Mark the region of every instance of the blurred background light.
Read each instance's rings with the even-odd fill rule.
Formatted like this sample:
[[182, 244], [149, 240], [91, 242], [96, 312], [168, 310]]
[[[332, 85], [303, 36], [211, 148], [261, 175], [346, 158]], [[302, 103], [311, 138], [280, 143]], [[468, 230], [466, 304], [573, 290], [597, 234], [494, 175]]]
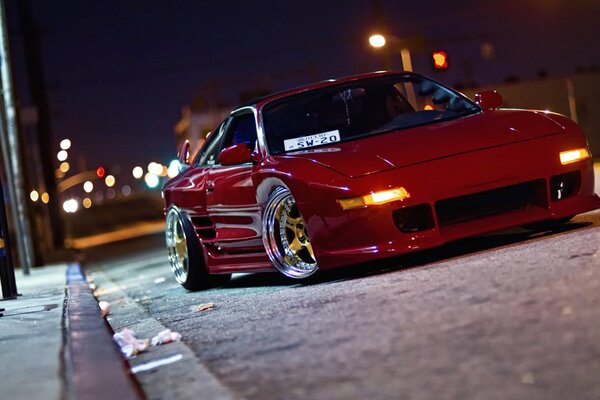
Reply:
[[60, 143], [60, 148], [63, 150], [68, 150], [71, 146], [71, 141], [68, 139], [63, 139]]
[[65, 161], [60, 164], [59, 169], [63, 174], [69, 171], [70, 169], [70, 165], [69, 163]]
[[68, 199], [70, 200], [66, 200], [63, 204], [63, 210], [68, 213], [74, 213], [78, 210], [79, 206], [79, 205], [76, 199]]
[[66, 150], [62, 150], [57, 153], [57, 159], [62, 162], [63, 161], [64, 161], [68, 158], [68, 154]]
[[34, 202], [38, 201], [39, 197], [39, 193], [35, 190], [32, 190], [30, 193], [30, 199]]
[[159, 183], [159, 179], [158, 176], [149, 172], [149, 173], [146, 174], [144, 178], [146, 185], [150, 188], [155, 188], [157, 187]]
[[91, 181], [87, 181], [83, 184], [83, 188], [86, 193], [91, 193], [94, 187], [93, 183]]
[[106, 175], [105, 182], [106, 186], [111, 187], [115, 185], [116, 180], [114, 176], [112, 175], [108, 175], [107, 177]]
[[180, 171], [180, 164], [179, 160], [172, 160], [169, 165], [167, 174], [169, 178], [172, 178], [178, 175]]
[[144, 172], [142, 167], [138, 166], [137, 166], [133, 168], [132, 172], [133, 176], [135, 179], [139, 179], [143, 177]]

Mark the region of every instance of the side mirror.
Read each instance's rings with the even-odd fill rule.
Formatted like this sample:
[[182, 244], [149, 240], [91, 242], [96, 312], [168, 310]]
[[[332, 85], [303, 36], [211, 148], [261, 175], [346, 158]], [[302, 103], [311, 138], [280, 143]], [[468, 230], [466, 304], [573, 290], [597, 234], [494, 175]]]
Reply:
[[219, 159], [220, 164], [224, 166], [232, 165], [236, 165], [255, 161], [255, 156], [250, 150], [246, 144], [242, 143], [237, 144], [224, 149], [220, 152]]
[[496, 109], [500, 107], [503, 103], [503, 99], [501, 95], [497, 91], [493, 90], [486, 91], [480, 92], [475, 95], [475, 103], [484, 109]]
[[190, 145], [189, 140], [185, 140], [180, 149], [177, 156], [178, 159], [182, 165], [189, 165], [190, 161]]

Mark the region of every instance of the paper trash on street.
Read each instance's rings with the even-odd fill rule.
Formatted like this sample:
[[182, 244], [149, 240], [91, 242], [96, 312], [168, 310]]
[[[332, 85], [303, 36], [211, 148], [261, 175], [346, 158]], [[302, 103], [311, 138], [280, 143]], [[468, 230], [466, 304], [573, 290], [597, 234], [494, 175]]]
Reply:
[[138, 339], [134, 336], [134, 332], [131, 330], [126, 328], [119, 332], [114, 334], [113, 338], [119, 346], [122, 353], [125, 357], [130, 358], [136, 355], [145, 350], [149, 347], [150, 343], [148, 339]]
[[180, 333], [174, 332], [169, 329], [162, 330], [159, 334], [152, 338], [151, 342], [152, 346], [155, 346], [181, 340], [181, 336], [182, 337]]

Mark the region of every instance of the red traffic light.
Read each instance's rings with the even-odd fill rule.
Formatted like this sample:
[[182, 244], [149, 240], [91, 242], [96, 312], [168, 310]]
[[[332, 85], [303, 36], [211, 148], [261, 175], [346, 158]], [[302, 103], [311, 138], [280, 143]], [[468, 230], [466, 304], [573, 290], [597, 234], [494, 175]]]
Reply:
[[447, 56], [446, 52], [442, 51], [436, 51], [432, 53], [433, 63], [435, 64], [433, 64], [436, 69], [444, 69], [448, 68], [448, 63]]
[[101, 166], [96, 169], [96, 173], [99, 178], [103, 178], [105, 174], [105, 169]]

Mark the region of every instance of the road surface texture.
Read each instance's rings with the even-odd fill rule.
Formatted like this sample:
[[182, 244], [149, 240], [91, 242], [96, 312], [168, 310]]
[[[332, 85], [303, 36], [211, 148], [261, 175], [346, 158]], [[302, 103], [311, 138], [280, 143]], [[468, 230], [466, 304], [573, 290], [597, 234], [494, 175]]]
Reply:
[[[111, 324], [116, 331], [129, 326], [141, 337], [150, 337], [165, 326], [183, 335], [183, 341], [153, 348], [131, 361], [132, 367], [182, 354], [181, 360], [136, 375], [149, 398], [345, 399], [600, 399], [600, 211], [578, 216], [559, 232], [537, 233], [516, 229], [453, 243], [442, 248], [365, 265], [328, 272], [306, 282], [286, 279], [277, 274], [240, 274], [224, 287], [198, 292], [187, 292], [172, 279], [161, 236], [88, 251], [86, 267], [97, 287], [95, 296], [112, 304]], [[199, 304], [215, 303], [213, 310], [198, 311]]]

